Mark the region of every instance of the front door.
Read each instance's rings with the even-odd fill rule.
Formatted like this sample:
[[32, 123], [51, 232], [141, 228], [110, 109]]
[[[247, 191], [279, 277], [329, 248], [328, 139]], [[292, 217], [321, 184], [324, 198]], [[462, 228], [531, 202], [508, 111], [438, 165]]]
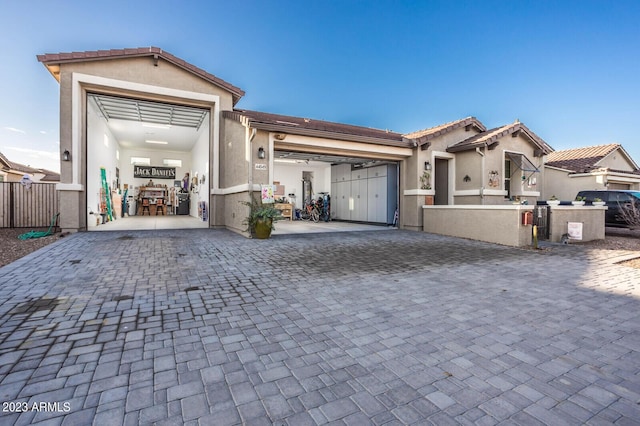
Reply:
[[449, 164], [447, 159], [435, 158], [435, 169], [434, 173], [435, 183], [435, 190], [434, 205], [448, 205], [449, 196], [448, 192], [449, 184], [448, 180], [449, 172], [448, 168]]

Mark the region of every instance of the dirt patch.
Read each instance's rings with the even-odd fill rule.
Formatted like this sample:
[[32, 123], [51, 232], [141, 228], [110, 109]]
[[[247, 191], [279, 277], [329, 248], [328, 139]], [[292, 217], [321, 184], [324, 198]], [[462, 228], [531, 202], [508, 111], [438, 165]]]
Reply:
[[41, 231], [46, 231], [47, 228], [40, 229], [22, 228], [16, 229], [4, 228], [0, 228], [0, 267], [4, 266], [29, 254], [61, 238], [61, 233], [59, 232], [49, 236], [35, 239], [22, 240], [18, 239], [19, 235], [26, 233], [32, 230]]
[[638, 251], [640, 257], [640, 238], [629, 236], [606, 235], [605, 240], [595, 241], [584, 243], [585, 246], [608, 250]]
[[588, 246], [600, 249], [627, 251], [638, 251], [638, 258], [618, 263], [621, 265], [638, 269], [640, 269], [640, 231], [636, 230], [631, 230], [623, 228], [607, 228], [606, 240], [602, 241], [596, 241], [585, 243]]

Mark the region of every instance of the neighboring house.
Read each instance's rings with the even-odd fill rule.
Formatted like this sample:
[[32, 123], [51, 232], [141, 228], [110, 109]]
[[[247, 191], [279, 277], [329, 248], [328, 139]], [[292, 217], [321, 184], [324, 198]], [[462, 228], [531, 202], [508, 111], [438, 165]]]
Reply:
[[60, 174], [49, 170], [34, 168], [11, 161], [0, 152], [0, 181], [11, 182], [19, 182], [25, 174], [29, 176], [33, 182], [46, 183], [60, 183]]
[[609, 144], [551, 152], [547, 157], [544, 168], [546, 177], [544, 186], [543, 197], [548, 198], [554, 195], [560, 200], [573, 200], [578, 192], [582, 190], [631, 189], [640, 189], [640, 168], [619, 143]]

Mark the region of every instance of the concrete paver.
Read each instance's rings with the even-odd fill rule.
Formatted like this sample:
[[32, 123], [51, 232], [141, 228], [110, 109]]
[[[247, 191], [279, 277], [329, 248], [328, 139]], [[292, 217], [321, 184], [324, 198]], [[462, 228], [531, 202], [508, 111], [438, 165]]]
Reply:
[[281, 424], [583, 424], [640, 423], [640, 271], [615, 263], [640, 253], [623, 253], [570, 245], [550, 245], [540, 251], [516, 249], [472, 241], [406, 231], [360, 232], [308, 235], [278, 235], [267, 241], [249, 240], [225, 230], [157, 230], [73, 234], [0, 270], [0, 424]]

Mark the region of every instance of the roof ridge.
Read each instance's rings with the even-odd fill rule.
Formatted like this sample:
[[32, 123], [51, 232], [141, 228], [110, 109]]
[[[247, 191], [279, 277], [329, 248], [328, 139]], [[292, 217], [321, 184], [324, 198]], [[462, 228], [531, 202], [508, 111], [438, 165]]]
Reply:
[[587, 150], [588, 149], [607, 147], [619, 147], [623, 146], [619, 143], [610, 143], [608, 144], [602, 144], [586, 146], [584, 147], [570, 148], [562, 150], [557, 150], [554, 152], [559, 153], [563, 153], [569, 151]]
[[459, 122], [462, 122], [469, 119], [477, 119], [473, 116], [467, 116], [467, 117], [460, 119], [455, 120], [448, 122], [443, 123], [438, 125], [429, 127], [406, 133], [405, 135], [424, 132], [438, 128], [443, 127], [444, 127], [455, 124]]

